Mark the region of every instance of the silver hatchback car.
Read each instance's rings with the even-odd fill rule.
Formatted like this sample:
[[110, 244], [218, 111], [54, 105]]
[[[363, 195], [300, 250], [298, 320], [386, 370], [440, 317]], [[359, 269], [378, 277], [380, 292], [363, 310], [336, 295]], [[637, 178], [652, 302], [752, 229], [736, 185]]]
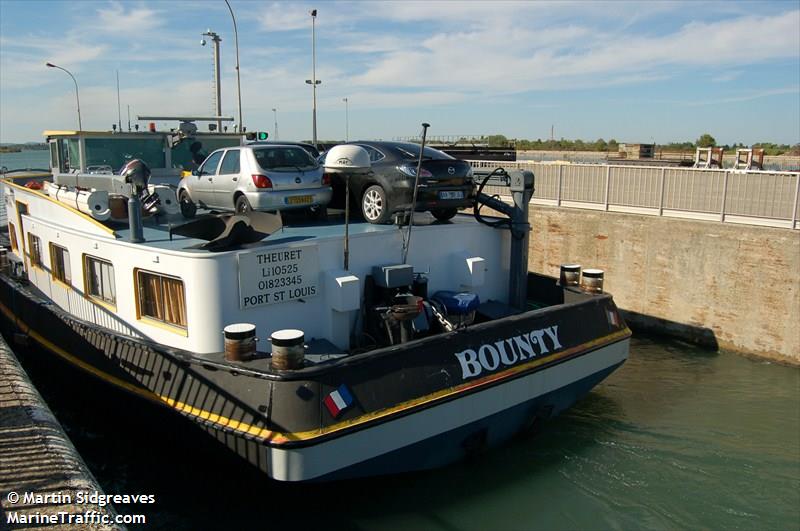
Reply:
[[332, 196], [330, 178], [324, 174], [323, 168], [302, 147], [289, 145], [256, 145], [220, 149], [210, 154], [198, 169], [182, 179], [178, 188], [178, 196], [184, 212], [191, 211], [197, 206], [219, 210], [233, 210], [240, 214], [251, 210], [270, 211], [305, 208], [319, 209], [328, 204]]

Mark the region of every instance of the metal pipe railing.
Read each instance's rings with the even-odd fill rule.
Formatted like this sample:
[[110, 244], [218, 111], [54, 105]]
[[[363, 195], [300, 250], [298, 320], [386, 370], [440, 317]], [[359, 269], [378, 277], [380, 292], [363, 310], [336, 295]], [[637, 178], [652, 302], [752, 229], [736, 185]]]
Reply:
[[[771, 171], [767, 170], [742, 171], [726, 169], [710, 169], [621, 165], [544, 163], [529, 161], [505, 162], [483, 161], [469, 161], [475, 169], [501, 167], [533, 170], [537, 178], [537, 192], [532, 201], [541, 204], [639, 213], [772, 226], [797, 228], [800, 221], [800, 172]], [[504, 186], [493, 186], [491, 192], [504, 196], [510, 195]]]

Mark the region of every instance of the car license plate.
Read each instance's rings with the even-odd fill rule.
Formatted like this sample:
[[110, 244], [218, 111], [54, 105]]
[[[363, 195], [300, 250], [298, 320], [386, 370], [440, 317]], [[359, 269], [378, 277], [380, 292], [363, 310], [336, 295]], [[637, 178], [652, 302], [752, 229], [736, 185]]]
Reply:
[[302, 195], [300, 196], [291, 196], [286, 198], [286, 203], [290, 205], [309, 204], [313, 202], [313, 197], [310, 195]]
[[445, 200], [464, 199], [464, 191], [441, 191], [438, 193], [439, 199]]

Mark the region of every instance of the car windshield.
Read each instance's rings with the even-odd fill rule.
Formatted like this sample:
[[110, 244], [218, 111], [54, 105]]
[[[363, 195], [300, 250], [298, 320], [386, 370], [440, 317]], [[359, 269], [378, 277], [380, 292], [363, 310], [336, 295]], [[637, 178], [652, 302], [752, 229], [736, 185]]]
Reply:
[[[395, 146], [395, 148], [401, 157], [401, 158], [415, 160], [419, 158], [420, 150], [420, 146], [410, 144], [406, 145], [400, 146]], [[433, 148], [425, 147], [423, 154], [423, 159], [446, 160], [453, 159], [454, 157]]]
[[278, 146], [274, 147], [266, 147], [252, 150], [259, 166], [264, 170], [282, 170], [292, 169], [305, 170], [317, 168], [317, 163], [308, 152], [299, 147], [289, 146]]

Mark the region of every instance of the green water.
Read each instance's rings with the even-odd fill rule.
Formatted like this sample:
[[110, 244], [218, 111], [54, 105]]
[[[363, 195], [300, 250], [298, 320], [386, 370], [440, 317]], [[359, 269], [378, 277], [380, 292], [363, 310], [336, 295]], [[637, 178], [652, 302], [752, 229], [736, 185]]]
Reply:
[[20, 152], [6, 153], [0, 153], [0, 167], [5, 166], [8, 170], [23, 169], [49, 169], [49, 150], [25, 150]]
[[[538, 435], [521, 437], [475, 460], [430, 472], [321, 485], [288, 485], [271, 482], [187, 421], [92, 381], [37, 350], [23, 356], [23, 363], [108, 494], [145, 493], [157, 496], [155, 506], [117, 507], [121, 512], [148, 514], [148, 529], [251, 528], [308, 528], [473, 530], [584, 529], [800, 529], [800, 370], [725, 353], [709, 353], [679, 342], [644, 337], [633, 339], [630, 361], [566, 414], [546, 424]], [[10, 168], [47, 167], [47, 151], [0, 154], [0, 165]]]
[[[28, 150], [26, 151], [7, 153], [0, 153], [0, 168], [4, 167], [9, 170], [24, 169], [49, 169], [49, 151], [45, 150]], [[0, 226], [5, 225], [6, 221], [5, 201], [0, 200]], [[3, 191], [3, 187], [0, 183], [0, 198]]]
[[[519, 438], [475, 460], [428, 472], [319, 485], [294, 485], [271, 482], [185, 421], [109, 389], [62, 376], [66, 371], [38, 353], [28, 354], [23, 361], [107, 493], [155, 493], [157, 505], [147, 508], [148, 528], [173, 529], [229, 528], [302, 529], [310, 527], [393, 530], [663, 529], [800, 529], [800, 370], [725, 353], [708, 353], [682, 343], [645, 337], [633, 339], [630, 361], [566, 414], [546, 424], [540, 433]], [[128, 507], [118, 507], [124, 512], [138, 512]]]

